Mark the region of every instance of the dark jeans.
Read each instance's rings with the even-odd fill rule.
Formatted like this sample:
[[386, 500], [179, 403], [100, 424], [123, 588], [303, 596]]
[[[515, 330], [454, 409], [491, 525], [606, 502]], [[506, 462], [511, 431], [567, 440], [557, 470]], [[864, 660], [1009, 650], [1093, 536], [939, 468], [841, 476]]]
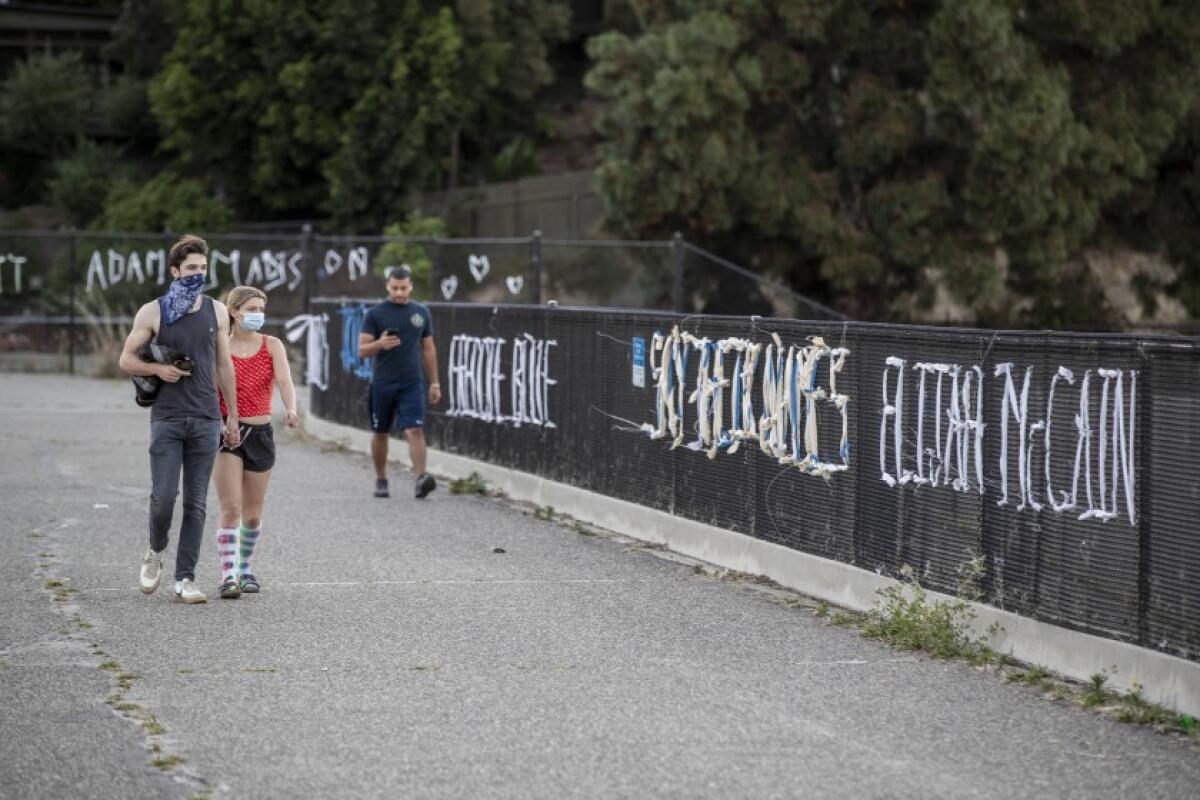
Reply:
[[149, 446], [152, 486], [149, 513], [149, 529], [150, 547], [160, 552], [167, 547], [175, 502], [179, 489], [181, 468], [183, 475], [183, 516], [176, 556], [175, 579], [195, 578], [194, 570], [199, 556], [205, 523], [208, 485], [221, 437], [221, 420], [193, 417], [152, 420]]

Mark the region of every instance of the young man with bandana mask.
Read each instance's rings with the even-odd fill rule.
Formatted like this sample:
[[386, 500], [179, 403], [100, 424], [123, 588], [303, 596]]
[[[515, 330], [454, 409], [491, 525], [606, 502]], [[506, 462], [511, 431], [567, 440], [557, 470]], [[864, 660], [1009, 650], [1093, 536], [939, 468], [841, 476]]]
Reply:
[[[206, 514], [207, 492], [214, 461], [223, 436], [226, 443], [236, 447], [239, 441], [235, 377], [229, 346], [228, 312], [222, 303], [202, 294], [208, 267], [208, 244], [194, 235], [184, 235], [169, 250], [168, 263], [173, 281], [163, 296], [139, 308], [119, 360], [120, 369], [131, 375], [156, 376], [163, 381], [151, 409], [150, 461], [152, 485], [149, 512], [150, 547], [143, 558], [139, 580], [141, 590], [148, 595], [158, 587], [182, 470], [183, 512], [175, 563], [175, 599], [185, 603], [205, 603], [208, 597], [194, 585], [195, 567], [200, 551]], [[172, 365], [144, 362], [137, 355], [138, 349], [153, 338], [189, 357], [194, 367], [189, 373]], [[215, 381], [219, 383], [230, 410], [223, 430]]]

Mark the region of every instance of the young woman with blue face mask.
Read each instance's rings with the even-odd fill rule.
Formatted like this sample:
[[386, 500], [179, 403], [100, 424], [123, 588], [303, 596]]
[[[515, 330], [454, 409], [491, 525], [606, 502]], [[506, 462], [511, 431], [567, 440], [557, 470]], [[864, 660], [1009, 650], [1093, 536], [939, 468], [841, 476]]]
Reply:
[[[275, 454], [271, 417], [273, 391], [277, 385], [284, 406], [286, 426], [297, 428], [296, 395], [284, 345], [278, 338], [260, 333], [265, 320], [266, 294], [255, 287], [240, 286], [232, 289], [225, 301], [230, 319], [229, 347], [235, 373], [241, 437], [238, 447], [222, 446], [217, 456], [214, 477], [220, 508], [217, 542], [222, 578], [219, 591], [222, 599], [260, 591], [259, 579], [250, 571], [250, 561], [261, 532], [263, 505]], [[220, 408], [225, 414], [224, 400]]]

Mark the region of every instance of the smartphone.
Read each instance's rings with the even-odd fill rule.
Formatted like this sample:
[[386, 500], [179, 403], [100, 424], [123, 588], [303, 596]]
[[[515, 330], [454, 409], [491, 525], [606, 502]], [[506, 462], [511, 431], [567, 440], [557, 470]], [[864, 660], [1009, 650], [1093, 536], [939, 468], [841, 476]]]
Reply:
[[383, 330], [381, 334], [381, 338], [383, 337], [396, 335], [396, 332], [392, 329], [388, 328]]

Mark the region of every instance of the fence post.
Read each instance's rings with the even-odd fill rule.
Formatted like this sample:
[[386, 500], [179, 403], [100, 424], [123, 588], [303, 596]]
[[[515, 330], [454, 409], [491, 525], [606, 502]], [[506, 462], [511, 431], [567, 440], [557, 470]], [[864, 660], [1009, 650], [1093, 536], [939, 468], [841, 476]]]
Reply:
[[684, 242], [681, 232], [676, 231], [672, 237], [671, 244], [673, 278], [672, 287], [672, 307], [675, 312], [684, 313], [684, 263], [685, 251], [683, 246]]
[[69, 231], [68, 278], [68, 349], [68, 371], [70, 375], [75, 375], [76, 328], [75, 308], [76, 276], [76, 261], [77, 253], [75, 228], [71, 227]]
[[431, 284], [429, 288], [431, 299], [435, 301], [444, 301], [448, 299], [441, 295], [441, 273], [442, 251], [442, 237], [435, 237], [427, 246], [426, 252], [430, 260], [430, 276]]
[[312, 256], [312, 247], [313, 231], [311, 223], [303, 223], [300, 247], [304, 266], [304, 274], [303, 313], [307, 314], [311, 312], [312, 285], [315, 280], [316, 271], [314, 260]]
[[[1142, 501], [1136, 509], [1138, 567], [1137, 644], [1144, 646], [1153, 646], [1148, 617], [1151, 606], [1151, 553], [1153, 529], [1153, 518], [1147, 509], [1153, 507], [1146, 501], [1150, 498], [1155, 477], [1152, 447], [1146, 442], [1152, 437], [1144, 435], [1138, 444], [1136, 490]], [[1152, 390], [1148, 379], [1153, 377], [1147, 372], [1150, 365], [1146, 351], [1139, 345], [1137, 349], [1139, 371], [1145, 382], [1143, 391]], [[1144, 407], [1138, 409], [1142, 431], [1153, 431], [1154, 403], [1145, 403]]]
[[542, 255], [541, 249], [542, 241], [542, 231], [534, 230], [532, 235], [530, 247], [530, 266], [528, 279], [531, 302], [536, 305], [541, 305], [541, 289]]

